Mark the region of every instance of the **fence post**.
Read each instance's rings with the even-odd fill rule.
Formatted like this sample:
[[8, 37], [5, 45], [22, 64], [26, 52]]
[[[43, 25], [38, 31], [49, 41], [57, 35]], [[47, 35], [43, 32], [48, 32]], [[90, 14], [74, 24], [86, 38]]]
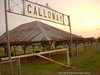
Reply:
[[70, 68], [70, 59], [69, 50], [67, 50], [67, 55], [68, 65]]
[[17, 65], [18, 71], [18, 75], [21, 75], [21, 69], [20, 58], [18, 58], [17, 61]]
[[0, 75], [1, 75], [1, 67], [0, 69]]
[[13, 73], [13, 68], [11, 56], [10, 45], [10, 41], [8, 28], [8, 21], [7, 8], [7, 0], [4, 0], [4, 4], [5, 16], [5, 20], [6, 32], [7, 45], [8, 53], [9, 60], [10, 62], [9, 61], [10, 65], [11, 75], [15, 75]]

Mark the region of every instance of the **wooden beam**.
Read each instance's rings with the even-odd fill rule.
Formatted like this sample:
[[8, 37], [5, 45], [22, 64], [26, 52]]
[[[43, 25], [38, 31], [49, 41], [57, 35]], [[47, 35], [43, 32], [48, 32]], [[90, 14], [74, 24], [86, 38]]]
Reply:
[[[69, 50], [67, 48], [63, 48], [65, 49], [53, 50], [44, 52], [36, 53], [28, 54], [17, 56], [15, 56], [11, 57], [11, 59], [23, 58], [27, 57], [34, 56], [42, 54], [45, 54], [57, 52]], [[9, 58], [7, 57], [5, 58], [1, 58], [2, 62], [4, 60], [8, 60]]]
[[66, 65], [59, 62], [46, 57], [38, 54], [37, 56], [38, 56], [42, 58], [52, 62], [62, 66], [68, 68], [70, 67]]
[[11, 60], [11, 61], [7, 60], [8, 61], [0, 61], [0, 64], [8, 63], [12, 61], [15, 61], [17, 60]]

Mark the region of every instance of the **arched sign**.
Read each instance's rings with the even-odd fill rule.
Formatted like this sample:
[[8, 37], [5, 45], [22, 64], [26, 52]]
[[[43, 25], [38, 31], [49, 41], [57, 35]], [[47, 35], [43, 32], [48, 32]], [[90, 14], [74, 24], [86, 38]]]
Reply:
[[[55, 10], [50, 8], [49, 6], [44, 6], [30, 1], [26, 0], [22, 0], [22, 6], [19, 6], [16, 2], [15, 6], [20, 8], [21, 9], [22, 7], [22, 13], [17, 12], [19, 11], [15, 8], [12, 10], [11, 10], [13, 6], [15, 5], [11, 4], [12, 0], [9, 0], [8, 5], [8, 7], [10, 10], [8, 10], [9, 12], [21, 15], [33, 18], [40, 19], [52, 22], [65, 25], [68, 25], [68, 15], [66, 15]], [[17, 11], [13, 11], [16, 10], [17, 10]]]

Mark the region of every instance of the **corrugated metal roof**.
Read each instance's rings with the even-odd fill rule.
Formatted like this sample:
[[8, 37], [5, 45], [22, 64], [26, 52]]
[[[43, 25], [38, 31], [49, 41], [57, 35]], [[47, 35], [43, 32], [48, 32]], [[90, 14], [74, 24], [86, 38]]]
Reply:
[[[67, 32], [56, 28], [46, 24], [39, 21], [34, 21], [29, 23], [23, 24], [21, 25], [10, 31], [9, 30], [10, 39], [10, 43], [12, 43], [16, 44], [17, 42], [17, 44], [25, 42], [23, 43], [26, 43], [38, 42], [49, 41], [56, 41], [65, 40], [69, 40], [70, 38], [70, 33]], [[2, 44], [6, 43], [6, 33], [5, 33], [1, 36], [0, 37], [0, 44]], [[83, 38], [74, 34], [72, 34], [73, 39], [78, 39]]]

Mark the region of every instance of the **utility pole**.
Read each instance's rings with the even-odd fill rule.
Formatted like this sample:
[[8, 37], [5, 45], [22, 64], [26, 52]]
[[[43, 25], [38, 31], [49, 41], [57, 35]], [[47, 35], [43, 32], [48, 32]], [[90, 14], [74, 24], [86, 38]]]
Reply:
[[10, 45], [10, 44], [9, 40], [10, 42], [9, 38], [8, 25], [7, 12], [7, 6], [6, 1], [8, 0], [4, 0], [4, 4], [5, 14], [5, 20], [6, 32], [7, 45], [7, 50], [8, 48], [7, 52], [8, 50], [9, 63], [10, 63], [11, 75], [13, 75], [13, 69], [11, 56]]

